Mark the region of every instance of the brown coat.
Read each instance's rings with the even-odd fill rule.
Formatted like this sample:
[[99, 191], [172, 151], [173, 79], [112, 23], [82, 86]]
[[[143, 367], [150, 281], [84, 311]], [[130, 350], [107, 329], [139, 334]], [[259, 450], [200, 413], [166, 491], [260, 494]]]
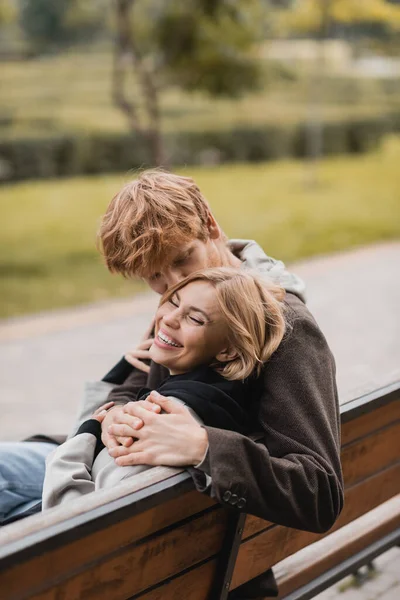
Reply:
[[[323, 533], [333, 525], [343, 506], [343, 485], [340, 461], [340, 425], [334, 360], [323, 334], [303, 302], [293, 294], [287, 294], [286, 299], [288, 320], [291, 326], [285, 339], [264, 369], [264, 392], [254, 417], [254, 431], [260, 433], [260, 440], [256, 441], [235, 432], [206, 427], [209, 440], [209, 451], [200, 468], [191, 470], [197, 490], [209, 493], [221, 503], [285, 526]], [[127, 400], [143, 386], [155, 389], [166, 375], [164, 368], [152, 362], [149, 377], [134, 368], [123, 385], [116, 387], [108, 396], [115, 401]], [[211, 485], [207, 484], [205, 473], [211, 476]]]

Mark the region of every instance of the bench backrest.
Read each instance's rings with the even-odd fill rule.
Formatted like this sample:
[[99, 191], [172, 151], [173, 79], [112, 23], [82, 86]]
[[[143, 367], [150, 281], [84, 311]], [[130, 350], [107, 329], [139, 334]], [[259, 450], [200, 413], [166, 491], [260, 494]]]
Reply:
[[[232, 514], [213, 501], [195, 491], [190, 477], [186, 471], [157, 468], [139, 478], [134, 487], [128, 481], [124, 486], [87, 497], [67, 508], [61, 507], [8, 526], [0, 534], [0, 597], [9, 600], [57, 600], [64, 598], [106, 600], [167, 600], [171, 599], [202, 600], [216, 596], [215, 585], [222, 585], [226, 592], [257, 576], [302, 548], [324, 536], [276, 525], [251, 516], [242, 518], [243, 532], [227, 541], [227, 527], [232, 528]], [[399, 440], [400, 436], [400, 383], [388, 387], [341, 406], [342, 422], [342, 459], [345, 482], [345, 506], [332, 531], [336, 531], [394, 496], [400, 492]], [[229, 565], [225, 579], [220, 573]]]

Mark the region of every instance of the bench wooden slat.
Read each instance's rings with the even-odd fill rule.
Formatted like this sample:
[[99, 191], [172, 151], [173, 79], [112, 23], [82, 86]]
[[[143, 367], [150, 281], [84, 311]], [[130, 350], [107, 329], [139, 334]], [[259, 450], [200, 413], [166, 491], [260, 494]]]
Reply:
[[350, 421], [343, 423], [341, 429], [341, 444], [343, 449], [345, 447], [350, 443], [357, 439], [365, 436], [374, 431], [376, 431], [390, 424], [400, 420], [400, 402], [391, 402], [370, 412]]
[[[341, 454], [342, 465], [345, 485], [347, 487], [396, 462], [399, 457], [400, 422], [396, 422], [390, 426], [380, 429], [376, 432], [370, 429], [369, 435], [357, 439], [351, 443], [346, 445]], [[243, 540], [250, 536], [265, 530], [273, 524], [253, 516], [249, 516], [246, 520], [246, 523], [243, 535]], [[377, 421], [378, 428], [381, 423]]]
[[138, 597], [141, 600], [210, 600], [210, 595], [214, 581], [217, 564], [217, 560], [213, 559], [165, 583]]
[[[80, 600], [126, 600], [134, 596], [144, 600], [172, 599], [205, 600], [212, 586], [225, 529], [226, 511], [208, 498], [189, 490], [184, 473], [176, 475], [177, 486], [171, 478], [164, 491], [169, 495], [163, 497], [156, 486], [151, 487], [149, 477], [145, 478], [149, 487], [140, 493], [140, 504], [131, 505], [129, 496], [124, 497], [121, 508], [107, 515], [107, 507], [100, 495], [92, 498], [92, 513], [83, 513], [79, 531], [72, 527], [73, 519], [66, 523], [67, 536], [60, 539], [51, 533], [64, 525], [57, 522], [58, 514], [67, 512], [57, 509], [33, 518], [29, 523], [31, 542], [23, 546], [23, 522], [5, 529], [9, 532], [4, 536], [16, 550], [9, 553], [0, 550], [0, 590], [7, 590], [7, 600], [58, 600], [62, 598]], [[400, 492], [400, 464], [398, 460], [398, 442], [400, 438], [399, 403], [393, 402], [393, 392], [389, 404], [377, 405], [371, 413], [358, 402], [354, 411], [349, 410], [343, 427], [345, 441], [342, 452], [346, 489], [346, 505], [333, 530], [340, 528]], [[248, 517], [233, 577], [231, 588], [237, 587], [302, 548], [325, 536], [277, 526], [256, 517]], [[40, 553], [31, 552], [36, 534], [40, 540]], [[43, 538], [40, 528], [48, 527], [47, 518], [52, 523]], [[13, 556], [18, 557], [19, 563], [9, 566]], [[84, 520], [92, 515], [93, 526]], [[121, 523], [115, 518], [121, 514]], [[146, 506], [147, 497], [151, 502]], [[166, 498], [161, 506], [162, 497]]]
[[400, 422], [394, 424], [358, 440], [346, 446], [341, 454], [343, 474], [345, 486], [351, 485], [386, 466], [392, 464], [398, 460], [399, 456]]
[[400, 496], [399, 494], [366, 514], [323, 539], [318, 541], [299, 552], [285, 559], [274, 567], [274, 572], [278, 582], [280, 593], [280, 598], [282, 598], [333, 567], [380, 539], [400, 526]]
[[[18, 564], [0, 573], [0, 589], [7, 589], [11, 593], [23, 593], [24, 589], [31, 592], [43, 581], [52, 582], [56, 573], [58, 579], [65, 575], [81, 569], [86, 565], [94, 563], [101, 557], [106, 557], [126, 546], [155, 533], [175, 523], [204, 511], [215, 504], [210, 498], [192, 491], [173, 499], [165, 505], [165, 510], [160, 510], [158, 506], [107, 528], [107, 535], [104, 535], [104, 530], [99, 531], [80, 539], [40, 555], [22, 564]], [[45, 523], [44, 515], [36, 515], [41, 521]], [[14, 524], [20, 528], [24, 521]]]
[[[100, 555], [102, 558], [91, 565], [81, 565], [75, 574], [65, 572], [62, 583], [53, 585], [53, 593], [48, 597], [56, 599], [63, 589], [66, 598], [85, 598], [92, 597], [98, 600], [113, 598], [125, 598], [143, 591], [153, 584], [218, 553], [224, 536], [227, 513], [219, 507], [199, 517], [189, 520], [181, 525], [158, 535], [147, 538], [141, 543], [130, 544], [110, 555]], [[32, 587], [33, 572], [29, 576], [29, 588], [21, 581], [8, 580], [6, 589], [11, 590], [11, 585], [15, 583], [13, 592], [18, 597], [28, 597], [35, 591]], [[62, 565], [53, 563], [56, 574], [62, 570]], [[192, 544], [187, 543], [188, 539], [194, 540]]]
[[[328, 534], [317, 534], [276, 526], [242, 543], [239, 553], [231, 585], [232, 589], [255, 577], [293, 553]], [[342, 512], [334, 527], [328, 533], [336, 530], [376, 507], [400, 492], [400, 462], [398, 464], [347, 489], [345, 493], [345, 504]]]
[[[138, 596], [138, 600], [174, 600], [209, 600], [208, 593], [212, 585], [217, 559], [214, 557], [204, 564], [195, 567], [160, 585], [148, 592]], [[371, 510], [386, 500], [383, 490], [392, 497], [391, 491], [398, 489], [398, 483], [400, 476], [400, 464], [384, 471], [380, 475], [358, 485], [346, 493], [346, 506], [337, 524], [338, 528], [358, 517], [358, 512]], [[321, 538], [328, 534], [319, 535], [273, 526], [277, 530], [285, 530], [286, 542], [289, 546], [289, 553], [293, 550], [292, 543], [296, 544], [296, 538], [300, 537], [304, 544]], [[249, 567], [249, 563], [245, 564], [240, 564], [238, 559], [231, 587], [233, 589], [245, 581], [255, 576], [254, 572], [245, 574], [245, 569]], [[260, 573], [264, 571], [264, 566], [271, 562], [264, 545], [253, 553], [249, 560], [257, 560], [259, 568], [261, 563]], [[275, 543], [281, 543], [281, 538], [274, 532], [274, 539], [269, 539], [267, 543], [272, 554], [276, 551]], [[353, 500], [363, 502], [361, 506], [351, 504]], [[51, 600], [47, 598], [41, 597], [33, 600]], [[273, 530], [271, 528], [266, 534], [270, 535]], [[305, 539], [309, 536], [309, 541]]]

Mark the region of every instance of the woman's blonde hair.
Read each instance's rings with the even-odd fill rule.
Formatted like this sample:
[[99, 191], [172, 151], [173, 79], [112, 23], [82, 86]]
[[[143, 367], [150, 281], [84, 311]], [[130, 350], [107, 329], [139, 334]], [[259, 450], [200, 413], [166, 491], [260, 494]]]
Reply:
[[258, 376], [263, 364], [268, 360], [278, 347], [281, 342], [285, 332], [285, 320], [282, 302], [285, 292], [282, 288], [269, 281], [265, 280], [250, 272], [229, 267], [223, 267], [196, 271], [177, 284], [167, 290], [160, 300], [160, 305], [170, 300], [177, 291], [194, 281], [204, 281], [210, 283], [216, 291], [216, 299], [223, 318], [228, 326], [229, 332], [228, 345], [238, 353], [236, 357], [226, 363], [217, 363], [210, 365], [220, 372], [222, 376], [229, 380], [245, 379], [255, 371]]

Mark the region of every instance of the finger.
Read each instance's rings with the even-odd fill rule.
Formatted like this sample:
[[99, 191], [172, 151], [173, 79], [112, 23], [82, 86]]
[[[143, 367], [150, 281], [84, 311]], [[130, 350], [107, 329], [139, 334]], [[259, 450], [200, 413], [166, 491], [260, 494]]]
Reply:
[[138, 401], [136, 402], [130, 402], [124, 406], [124, 412], [136, 418], [141, 420], [144, 424], [151, 418], [155, 411], [150, 411], [142, 406], [142, 401]]
[[115, 424], [122, 425], [127, 425], [136, 431], [142, 428], [144, 424], [143, 420], [142, 419], [135, 416], [133, 416], [128, 412], [124, 412], [118, 419], [118, 421], [111, 424], [110, 425], [110, 426]]
[[151, 337], [154, 329], [155, 323], [155, 318], [154, 316], [150, 323], [143, 336], [142, 339], [143, 340], [147, 339]]
[[151, 465], [149, 460], [144, 453], [139, 453], [135, 454], [127, 454], [129, 455], [119, 457], [115, 459], [115, 463], [119, 466], [125, 466], [146, 465]]
[[151, 359], [149, 350], [141, 349], [136, 349], [126, 354], [132, 359], [136, 358], [145, 360], [149, 360]]
[[112, 401], [106, 403], [97, 409], [94, 413], [95, 414], [99, 414], [103, 412], [104, 411], [106, 411], [114, 405], [114, 402]]
[[132, 448], [130, 448], [120, 445], [116, 446], [116, 447], [109, 449], [109, 454], [114, 458], [127, 455], [133, 452]]
[[154, 338], [148, 338], [140, 343], [137, 349], [148, 350], [154, 342]]
[[132, 437], [136, 434], [136, 430], [128, 425], [124, 424], [115, 424], [110, 426], [109, 425], [108, 431], [110, 434], [117, 438], [122, 437]]
[[157, 413], [161, 412], [161, 409], [159, 405], [154, 402], [150, 402], [150, 401], [146, 399], [144, 400], [135, 401], [137, 402], [135, 403], [147, 410], [153, 412], [157, 412]]
[[126, 437], [120, 436], [122, 437], [116, 436], [116, 439], [119, 444], [127, 448], [131, 446], [132, 445], [134, 441], [132, 437]]
[[140, 370], [146, 373], [149, 373], [151, 367], [142, 362], [138, 359], [131, 357], [127, 354], [125, 356], [125, 360], [131, 364], [131, 365]]
[[103, 444], [108, 448], [108, 450], [119, 447], [119, 445], [117, 441], [114, 436], [108, 434], [104, 434], [102, 437]]
[[122, 445], [127, 448], [130, 448], [134, 442], [136, 440], [132, 437], [126, 437], [128, 438], [123, 438], [123, 440]]
[[162, 410], [170, 414], [181, 414], [187, 412], [187, 408], [183, 405], [177, 402], [175, 402], [153, 390], [147, 398], [148, 401], [155, 403], [160, 406]]
[[100, 412], [96, 414], [96, 412], [92, 417], [92, 419], [96, 420], [100, 423], [103, 421], [108, 411], [104, 410]]

